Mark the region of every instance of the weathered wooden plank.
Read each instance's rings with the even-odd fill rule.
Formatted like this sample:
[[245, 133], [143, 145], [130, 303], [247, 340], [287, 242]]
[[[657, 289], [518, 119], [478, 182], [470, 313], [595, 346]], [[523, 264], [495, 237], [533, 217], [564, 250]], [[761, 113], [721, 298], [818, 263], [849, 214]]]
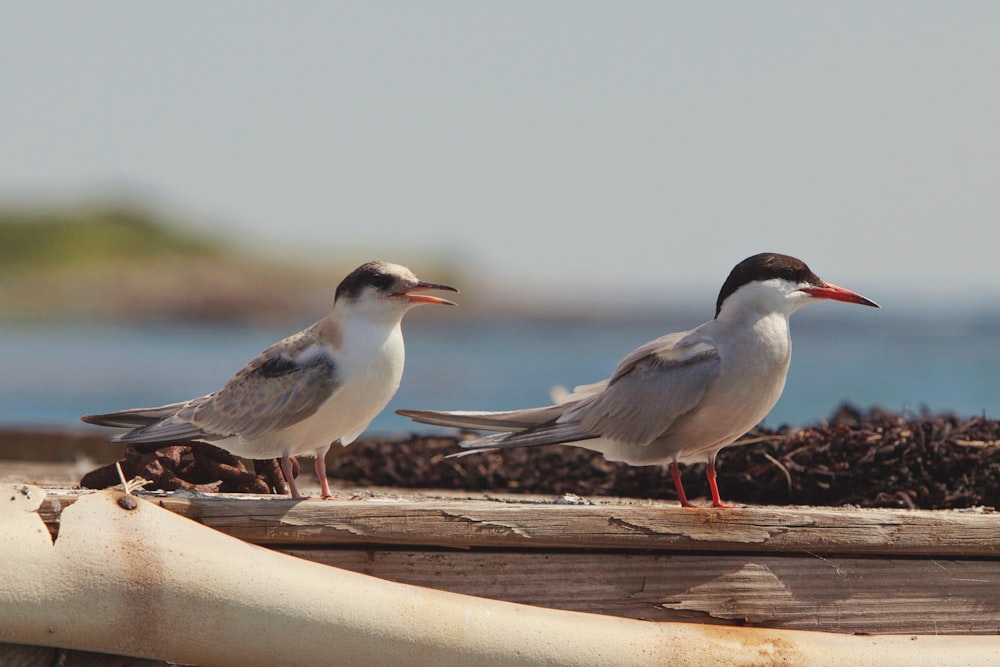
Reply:
[[654, 554], [607, 552], [444, 551], [317, 549], [281, 549], [293, 555], [386, 579], [472, 595], [548, 607], [656, 621], [683, 621], [853, 633], [995, 634], [1000, 630], [1000, 570], [995, 562], [921, 558], [892, 559], [801, 556], [749, 556], [738, 554]]
[[[165, 494], [146, 497], [166, 508], [246, 541], [267, 545], [401, 545], [434, 547], [531, 549], [587, 549], [814, 553], [819, 554], [1000, 558], [1000, 517], [988, 512], [960, 511], [881, 510], [841, 508], [747, 507], [730, 509], [680, 508], [676, 504], [608, 502], [583, 505], [461, 499], [426, 496], [333, 501], [296, 501], [275, 497]], [[74, 500], [72, 493], [52, 490], [42, 515], [55, 531], [61, 506]]]
[[[335, 501], [293, 501], [283, 498], [163, 494], [146, 498], [234, 536], [310, 559], [391, 580], [513, 602], [649, 620], [748, 625], [833, 632], [1000, 634], [1000, 517], [988, 512], [749, 507], [729, 510], [683, 509], [671, 504], [612, 501], [580, 505], [555, 504], [507, 497], [504, 501], [414, 494], [404, 498], [384, 494], [362, 499]], [[57, 533], [59, 512], [80, 492], [50, 488], [41, 515]]]

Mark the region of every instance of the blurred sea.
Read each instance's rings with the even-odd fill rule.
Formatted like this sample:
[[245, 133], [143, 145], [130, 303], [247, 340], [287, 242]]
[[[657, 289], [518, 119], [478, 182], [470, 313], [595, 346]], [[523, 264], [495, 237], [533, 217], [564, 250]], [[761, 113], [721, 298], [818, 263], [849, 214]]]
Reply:
[[[915, 413], [923, 410], [1000, 418], [1000, 313], [955, 312], [928, 316], [836, 306], [799, 312], [792, 318], [793, 358], [784, 394], [764, 424], [805, 426], [827, 418], [841, 402]], [[184, 400], [220, 388], [243, 364], [273, 342], [311, 323], [304, 321], [287, 326], [121, 325], [91, 323], [39, 324], [0, 324], [0, 426], [82, 427], [80, 415]], [[507, 409], [545, 404], [552, 386], [588, 383], [608, 377], [619, 359], [639, 344], [662, 334], [695, 326], [705, 317], [683, 313], [659, 320], [516, 319], [489, 321], [409, 316], [403, 326], [407, 344], [407, 365], [399, 393], [368, 430], [368, 436], [434, 431], [393, 414], [394, 408]]]

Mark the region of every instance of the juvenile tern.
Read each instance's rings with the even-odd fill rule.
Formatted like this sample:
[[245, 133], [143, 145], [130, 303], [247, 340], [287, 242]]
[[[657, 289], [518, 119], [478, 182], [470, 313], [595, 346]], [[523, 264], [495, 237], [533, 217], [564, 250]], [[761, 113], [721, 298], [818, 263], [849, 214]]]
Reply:
[[500, 432], [463, 442], [464, 454], [499, 448], [565, 444], [600, 452], [609, 460], [636, 465], [669, 464], [681, 506], [691, 507], [681, 483], [679, 464], [706, 461], [713, 507], [724, 507], [716, 483], [715, 459], [718, 452], [758, 424], [777, 402], [783, 390], [791, 354], [789, 316], [804, 305], [825, 299], [878, 307], [876, 303], [849, 290], [825, 282], [796, 257], [766, 252], [748, 258], [736, 265], [721, 288], [717, 301], [715, 318], [691, 330], [669, 334], [647, 343], [625, 356], [608, 380], [577, 387], [555, 405], [501, 412], [402, 410], [396, 412], [421, 423]]
[[272, 345], [242, 368], [221, 390], [186, 401], [153, 408], [141, 408], [81, 417], [85, 423], [132, 429], [110, 439], [131, 444], [201, 442], [213, 444], [241, 457], [253, 459], [279, 458], [292, 498], [301, 498], [292, 474], [291, 456], [314, 456], [323, 498], [330, 498], [324, 457], [335, 441], [345, 446], [357, 438], [392, 398], [401, 382], [405, 353], [400, 321], [408, 310], [422, 304], [457, 305], [450, 301], [421, 293], [428, 290], [459, 291], [451, 286], [421, 281], [406, 267], [383, 262], [369, 262], [352, 271], [338, 286], [330, 313], [308, 328]]

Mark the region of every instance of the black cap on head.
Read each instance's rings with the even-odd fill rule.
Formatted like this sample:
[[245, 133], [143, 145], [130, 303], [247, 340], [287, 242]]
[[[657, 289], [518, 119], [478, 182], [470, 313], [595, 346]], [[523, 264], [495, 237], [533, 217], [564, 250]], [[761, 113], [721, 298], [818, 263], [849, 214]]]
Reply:
[[335, 300], [343, 298], [355, 299], [359, 297], [364, 288], [371, 287], [385, 291], [389, 290], [395, 283], [399, 276], [390, 270], [390, 265], [380, 261], [371, 261], [360, 266], [343, 279], [336, 289]]
[[742, 261], [734, 267], [721, 289], [717, 300], [716, 313], [717, 317], [725, 300], [743, 285], [756, 281], [764, 281], [776, 278], [784, 279], [796, 283], [805, 283], [818, 286], [824, 284], [823, 280], [809, 269], [805, 263], [795, 257], [774, 253], [762, 253], [750, 257]]

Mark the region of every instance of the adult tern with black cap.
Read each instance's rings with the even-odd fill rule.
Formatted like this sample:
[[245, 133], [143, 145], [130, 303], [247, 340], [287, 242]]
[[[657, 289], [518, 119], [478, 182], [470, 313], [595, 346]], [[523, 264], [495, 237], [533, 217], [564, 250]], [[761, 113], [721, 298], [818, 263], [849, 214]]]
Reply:
[[282, 470], [293, 498], [301, 498], [292, 473], [291, 456], [316, 456], [315, 468], [324, 498], [330, 498], [324, 458], [334, 441], [346, 446], [357, 438], [392, 398], [401, 382], [405, 353], [400, 321], [408, 310], [422, 304], [456, 305], [451, 301], [421, 293], [428, 290], [459, 291], [450, 286], [421, 281], [406, 267], [384, 262], [369, 262], [354, 270], [338, 285], [330, 314], [308, 328], [271, 346], [243, 367], [221, 390], [183, 402], [82, 417], [86, 423], [132, 429], [110, 439], [129, 444], [171, 444], [201, 442], [216, 445], [238, 456], [254, 459], [281, 458]]
[[502, 412], [402, 410], [396, 412], [422, 423], [499, 433], [465, 441], [460, 445], [471, 452], [503, 448], [566, 444], [600, 452], [609, 460], [636, 465], [669, 464], [681, 506], [691, 507], [680, 480], [679, 463], [706, 462], [713, 507], [724, 507], [716, 482], [715, 455], [757, 425], [778, 401], [785, 383], [791, 355], [789, 316], [801, 307], [823, 299], [879, 307], [874, 301], [820, 279], [803, 261], [783, 254], [763, 253], [745, 259], [732, 269], [717, 298], [715, 318], [689, 331], [669, 334], [644, 344], [625, 357], [608, 380], [577, 387], [555, 405]]

